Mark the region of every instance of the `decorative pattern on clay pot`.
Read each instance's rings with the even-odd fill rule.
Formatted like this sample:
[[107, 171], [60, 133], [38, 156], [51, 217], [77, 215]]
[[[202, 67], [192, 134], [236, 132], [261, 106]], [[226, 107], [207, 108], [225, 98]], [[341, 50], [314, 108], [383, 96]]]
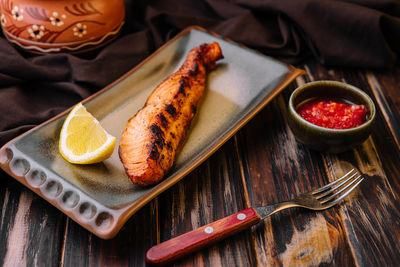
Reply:
[[1, 11], [0, 18], [1, 26], [5, 35], [9, 41], [31, 52], [49, 53], [54, 52], [71, 52], [73, 53], [86, 51], [105, 44], [117, 36], [124, 22], [125, 13], [124, 0], [1, 0], [0, 5]]

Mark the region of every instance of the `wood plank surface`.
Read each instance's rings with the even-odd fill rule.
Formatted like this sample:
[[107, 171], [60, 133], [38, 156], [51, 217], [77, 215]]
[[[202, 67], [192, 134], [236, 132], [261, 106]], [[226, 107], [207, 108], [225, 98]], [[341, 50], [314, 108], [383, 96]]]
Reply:
[[[306, 150], [296, 142], [285, 121], [285, 108], [287, 101], [280, 95], [275, 101], [264, 110], [241, 132], [240, 144], [245, 162], [246, 177], [252, 205], [268, 205], [288, 200], [299, 194], [312, 190], [328, 182], [328, 177], [324, 174], [325, 166], [323, 158], [320, 153]], [[336, 216], [337, 212], [330, 210], [316, 213], [299, 209], [293, 209], [281, 212], [266, 219], [264, 225], [257, 227], [255, 232], [256, 244], [267, 244], [263, 246], [256, 246], [260, 266], [273, 265], [294, 266], [316, 266], [335, 263], [339, 266], [351, 266], [352, 261], [351, 257], [347, 257], [350, 251], [346, 243], [340, 219]]]
[[147, 249], [153, 244], [157, 242], [157, 220], [156, 207], [157, 199], [149, 204], [133, 216], [124, 226], [116, 237], [110, 240], [102, 240], [89, 232], [73, 221], [69, 219], [66, 229], [61, 266], [145, 266], [145, 254]]
[[0, 237], [0, 262], [1, 266], [58, 266], [60, 262], [63, 243], [64, 228], [66, 216], [60, 212], [50, 204], [45, 201], [13, 179], [0, 170]]
[[[175, 262], [174, 266], [400, 266], [400, 113], [400, 67], [385, 71], [331, 69], [311, 61], [298, 67], [306, 70], [307, 74], [297, 79], [211, 157], [181, 181], [149, 203], [133, 216], [113, 240], [101, 240], [68, 218], [59, 211], [0, 170], [0, 266], [146, 266], [145, 253], [151, 246], [252, 206], [267, 205], [287, 200], [334, 180], [353, 168], [364, 174], [365, 179], [356, 191], [338, 205], [328, 210], [317, 212], [297, 208], [281, 211], [255, 226]], [[334, 80], [346, 82], [362, 89], [373, 98], [377, 108], [376, 123], [371, 135], [363, 144], [352, 150], [338, 154], [330, 154], [313, 151], [296, 141], [287, 124], [287, 105], [290, 94], [296, 87], [313, 80]]]
[[[231, 140], [212, 156], [207, 162], [203, 164], [171, 190], [160, 197], [160, 222], [161, 241], [163, 241], [229, 215], [246, 208], [246, 201], [243, 197], [243, 186], [233, 140]], [[254, 265], [255, 252], [245, 245], [251, 240], [250, 233], [250, 229], [245, 231], [219, 243], [190, 256], [177, 263], [177, 266], [247, 266], [249, 264]]]

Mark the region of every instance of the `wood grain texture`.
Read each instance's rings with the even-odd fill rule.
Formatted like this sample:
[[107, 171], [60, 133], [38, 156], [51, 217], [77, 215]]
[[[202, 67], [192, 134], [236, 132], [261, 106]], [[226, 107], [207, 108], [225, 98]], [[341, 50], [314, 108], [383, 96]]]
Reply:
[[155, 207], [157, 201], [155, 200], [142, 209], [131, 218], [116, 237], [110, 240], [103, 240], [90, 233], [73, 221], [69, 220], [66, 234], [64, 242], [65, 244], [62, 262], [62, 266], [146, 266], [145, 261], [145, 254], [152, 244], [157, 243], [157, 231]]
[[[233, 140], [231, 140], [209, 159], [180, 183], [173, 187], [170, 194], [163, 194], [160, 201], [160, 219], [164, 224], [160, 223], [161, 241], [166, 240], [202, 226], [246, 208], [243, 196], [243, 189]], [[254, 257], [252, 247], [247, 247], [245, 244], [251, 240], [249, 235], [252, 230], [244, 230], [244, 231], [232, 237], [218, 243], [197, 253], [191, 255], [177, 262], [175, 266], [196, 266], [200, 265], [209, 266], [254, 266]], [[172, 202], [173, 209], [170, 208]], [[241, 240], [248, 240], [244, 242]]]
[[[327, 183], [327, 179], [324, 175], [325, 166], [321, 153], [305, 150], [302, 145], [297, 143], [285, 122], [285, 109], [286, 103], [284, 96], [280, 96], [260, 114], [260, 115], [241, 131], [240, 140], [240, 145], [245, 161], [245, 166], [248, 190], [251, 198], [252, 205], [268, 205], [291, 199], [297, 195], [315, 188]], [[259, 265], [310, 266], [316, 266], [326, 264], [351, 265], [352, 259], [344, 256], [350, 252], [344, 237], [340, 219], [335, 216], [335, 212], [331, 210], [316, 213], [298, 209], [292, 209], [283, 211], [266, 219], [263, 227], [258, 227], [255, 236], [255, 240]], [[263, 246], [258, 244], [269, 244]]]
[[[299, 67], [307, 70], [307, 75], [300, 77], [293, 83], [212, 156], [181, 181], [152, 201], [132, 217], [117, 236], [111, 240], [100, 240], [78, 225], [4, 173], [0, 171], [0, 266], [146, 266], [145, 253], [152, 246], [252, 206], [266, 205], [284, 201], [334, 180], [353, 167], [364, 174], [365, 179], [358, 189], [337, 206], [321, 212], [315, 212], [297, 208], [281, 211], [251, 228], [173, 263], [174, 266], [400, 266], [400, 164], [400, 65], [393, 70], [381, 71], [331, 69], [311, 61]], [[339, 154], [329, 154], [312, 151], [296, 141], [286, 122], [287, 102], [291, 93], [297, 86], [313, 80], [335, 80], [345, 82], [360, 88], [373, 98], [377, 108], [376, 125], [370, 137], [358, 148]]]
[[0, 178], [1, 182], [0, 191], [0, 262], [1, 266], [57, 266], [61, 260], [62, 237], [64, 232], [65, 216], [52, 206], [11, 178], [6, 175], [3, 171], [0, 171]]

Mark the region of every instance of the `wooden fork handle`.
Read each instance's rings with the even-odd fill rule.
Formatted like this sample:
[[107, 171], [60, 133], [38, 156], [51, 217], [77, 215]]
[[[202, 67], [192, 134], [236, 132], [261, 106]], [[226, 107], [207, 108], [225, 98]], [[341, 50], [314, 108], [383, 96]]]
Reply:
[[177, 259], [231, 235], [251, 226], [259, 222], [261, 218], [252, 207], [249, 208], [206, 225], [154, 246], [147, 251], [146, 256], [146, 261], [150, 264], [154, 264], [161, 265], [169, 263]]

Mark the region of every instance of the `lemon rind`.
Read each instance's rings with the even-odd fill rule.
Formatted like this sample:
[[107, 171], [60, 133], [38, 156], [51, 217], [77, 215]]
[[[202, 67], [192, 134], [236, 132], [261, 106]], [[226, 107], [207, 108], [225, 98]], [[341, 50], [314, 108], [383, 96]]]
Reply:
[[[114, 143], [112, 151], [114, 150], [116, 138], [110, 134], [104, 129], [107, 139], [103, 145], [97, 149], [91, 152], [86, 153], [83, 155], [77, 155], [73, 154], [71, 150], [67, 148], [66, 143], [66, 138], [61, 138], [61, 136], [66, 136], [68, 135], [66, 126], [69, 125], [70, 120], [73, 118], [76, 111], [82, 107], [85, 108], [80, 102], [72, 109], [70, 113], [67, 117], [62, 127], [60, 135], [60, 140], [59, 149], [62, 156], [68, 161], [72, 163], [85, 163], [90, 162], [97, 163], [96, 159], [100, 159], [104, 158], [103, 152], [110, 146]], [[93, 117], [95, 122], [99, 123], [97, 119]], [[107, 157], [111, 156], [112, 152], [111, 154]]]

